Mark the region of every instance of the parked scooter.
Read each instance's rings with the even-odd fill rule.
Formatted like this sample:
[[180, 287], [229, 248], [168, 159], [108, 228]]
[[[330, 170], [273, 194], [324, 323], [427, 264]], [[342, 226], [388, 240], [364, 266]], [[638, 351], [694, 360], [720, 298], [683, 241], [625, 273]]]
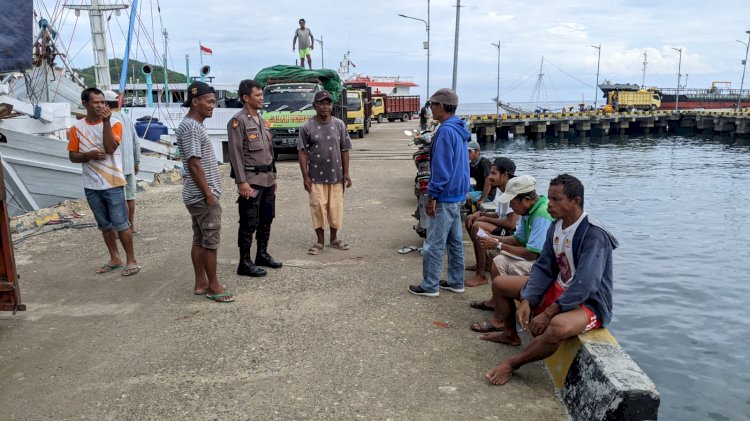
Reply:
[[425, 209], [427, 198], [427, 190], [430, 179], [430, 154], [433, 131], [430, 130], [420, 131], [415, 134], [411, 131], [405, 129], [404, 134], [414, 139], [410, 145], [416, 145], [419, 149], [413, 153], [413, 157], [417, 170], [415, 181], [414, 193], [417, 198], [418, 203], [417, 208], [413, 215], [417, 222], [413, 227], [418, 235], [422, 238], [426, 238], [426, 232], [429, 222]]

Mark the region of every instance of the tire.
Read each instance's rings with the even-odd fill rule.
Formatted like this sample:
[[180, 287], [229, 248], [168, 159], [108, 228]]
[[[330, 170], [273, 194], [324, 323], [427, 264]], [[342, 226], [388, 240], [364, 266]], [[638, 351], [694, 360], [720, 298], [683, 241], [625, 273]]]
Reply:
[[651, 112], [656, 111], [657, 108], [656, 105], [652, 104], [649, 109], [650, 109]]
[[411, 119], [410, 118], [409, 114], [405, 113], [403, 115], [402, 113], [401, 120], [403, 122], [407, 122]]
[[388, 118], [389, 123], [390, 122], [393, 122], [397, 119], [392, 118]]
[[631, 105], [627, 107], [627, 111], [630, 112], [634, 111], [635, 107], [634, 109], [634, 106]]
[[384, 123], [385, 119], [382, 114], [377, 116], [377, 121], [380, 125], [380, 123]]
[[365, 133], [364, 129], [360, 129], [357, 133], [359, 138], [361, 139], [364, 138], [365, 134]]

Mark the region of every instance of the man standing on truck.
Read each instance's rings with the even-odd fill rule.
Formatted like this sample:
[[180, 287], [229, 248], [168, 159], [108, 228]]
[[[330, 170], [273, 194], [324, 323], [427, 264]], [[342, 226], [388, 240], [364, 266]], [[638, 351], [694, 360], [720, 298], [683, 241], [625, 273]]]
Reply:
[[352, 183], [349, 173], [349, 150], [353, 147], [345, 123], [332, 115], [333, 101], [329, 92], [322, 90], [315, 93], [313, 105], [317, 114], [305, 123], [300, 129], [298, 143], [298, 157], [305, 189], [309, 194], [309, 202], [317, 241], [307, 252], [311, 255], [318, 255], [324, 248], [324, 228], [327, 224], [330, 228], [330, 247], [341, 250], [349, 250], [349, 245], [336, 237], [343, 224], [343, 197], [345, 188], [350, 188]]
[[[263, 108], [263, 90], [260, 84], [253, 80], [247, 79], [240, 82], [238, 94], [245, 106], [229, 121], [227, 128], [230, 160], [239, 195], [237, 202], [239, 214], [238, 245], [240, 252], [240, 262], [236, 272], [239, 276], [264, 277], [267, 273], [261, 266], [277, 269], [282, 267], [282, 263], [275, 260], [267, 251], [272, 223], [275, 215], [276, 170], [270, 130], [258, 112]], [[254, 233], [257, 240], [257, 246], [255, 263], [250, 256]]]
[[300, 18], [299, 23], [300, 27], [295, 30], [295, 34], [293, 40], [293, 51], [295, 51], [295, 45], [298, 41], [298, 49], [300, 61], [299, 63], [302, 68], [306, 67], [304, 63], [306, 57], [310, 69], [312, 69], [311, 58], [311, 52], [314, 48], [314, 37], [309, 28], [306, 27], [306, 23], [304, 18]]

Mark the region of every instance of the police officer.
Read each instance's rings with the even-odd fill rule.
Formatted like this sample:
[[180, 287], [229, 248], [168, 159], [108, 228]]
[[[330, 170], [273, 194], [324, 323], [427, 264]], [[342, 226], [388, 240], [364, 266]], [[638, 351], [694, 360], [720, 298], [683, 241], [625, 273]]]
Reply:
[[[238, 275], [261, 277], [267, 274], [261, 266], [276, 268], [282, 267], [282, 263], [275, 260], [267, 252], [272, 222], [275, 214], [276, 169], [270, 130], [258, 112], [263, 106], [263, 88], [253, 80], [242, 80], [239, 85], [238, 94], [245, 106], [230, 121], [227, 126], [230, 159], [233, 175], [238, 188], [239, 197], [237, 201], [239, 213], [238, 246], [240, 250], [240, 261], [237, 271]], [[249, 257], [254, 233], [257, 239], [257, 248], [255, 262]]]

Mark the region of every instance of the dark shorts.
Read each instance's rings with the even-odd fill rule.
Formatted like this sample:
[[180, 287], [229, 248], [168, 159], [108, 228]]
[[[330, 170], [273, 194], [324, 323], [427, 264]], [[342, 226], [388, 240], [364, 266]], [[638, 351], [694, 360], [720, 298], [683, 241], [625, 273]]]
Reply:
[[95, 218], [99, 230], [103, 231], [114, 230], [118, 232], [126, 230], [130, 227], [128, 220], [125, 198], [124, 187], [117, 187], [104, 190], [100, 190], [84, 189], [86, 198]]
[[220, 243], [221, 221], [222, 209], [217, 199], [217, 204], [213, 206], [207, 206], [205, 199], [199, 202], [192, 204], [186, 206], [191, 216], [193, 233], [193, 239], [192, 244], [200, 246], [207, 249], [218, 249]]
[[495, 227], [491, 233], [491, 234], [497, 236], [503, 236], [508, 235], [506, 230], [504, 229], [506, 228], [499, 227]]

